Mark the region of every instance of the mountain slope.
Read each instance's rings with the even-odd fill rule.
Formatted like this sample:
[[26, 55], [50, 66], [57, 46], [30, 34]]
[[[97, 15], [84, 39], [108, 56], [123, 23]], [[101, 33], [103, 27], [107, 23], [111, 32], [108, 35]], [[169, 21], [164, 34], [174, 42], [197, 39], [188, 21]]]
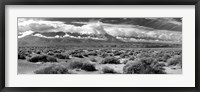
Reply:
[[[117, 39], [114, 37], [108, 34], [104, 34], [103, 36], [104, 39], [103, 40], [101, 39], [102, 37], [102, 35], [100, 36], [99, 37], [101, 37], [101, 38], [99, 38], [98, 37], [98, 35], [94, 36], [97, 38], [95, 39], [91, 38], [91, 36], [95, 37], [93, 36], [95, 35], [90, 35], [76, 33], [76, 34], [60, 32], [44, 32], [46, 33], [35, 32], [35, 33], [28, 35], [22, 38], [18, 38], [18, 45], [21, 46], [43, 46], [60, 45], [77, 44], [93, 44], [110, 43], [121, 43], [122, 41]], [[68, 34], [67, 35], [67, 36], [64, 35]], [[50, 38], [47, 37], [52, 37]]]

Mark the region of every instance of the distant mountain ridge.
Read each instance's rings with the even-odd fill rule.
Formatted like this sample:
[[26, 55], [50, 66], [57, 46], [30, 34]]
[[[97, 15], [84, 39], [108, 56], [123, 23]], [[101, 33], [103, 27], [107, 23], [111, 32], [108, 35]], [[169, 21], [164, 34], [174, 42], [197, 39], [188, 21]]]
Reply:
[[41, 43], [41, 45], [50, 44], [58, 44], [62, 43], [60, 44], [77, 43], [81, 44], [84, 43], [100, 43], [104, 42], [109, 43], [118, 43], [122, 42], [121, 40], [117, 39], [115, 38], [117, 37], [114, 37], [108, 34], [102, 35], [93, 35], [95, 34], [90, 35], [86, 34], [74, 33], [66, 32], [68, 33], [60, 32], [45, 32], [41, 33], [39, 32], [35, 32], [33, 33], [28, 35], [21, 38], [18, 38], [18, 44], [21, 45], [27, 45], [36, 44], [40, 45]]
[[[100, 37], [104, 37], [103, 38], [95, 39], [90, 38], [87, 36], [91, 36], [93, 35], [79, 34], [80, 33], [69, 35], [71, 33], [57, 32], [49, 32], [41, 33], [41, 35], [46, 36], [44, 37], [40, 37], [36, 34], [40, 34], [39, 32], [36, 32], [25, 36], [21, 38], [18, 38], [18, 45], [21, 46], [56, 46], [74, 46], [72, 47], [80, 46], [78, 47], [85, 46], [89, 47], [92, 46], [101, 46], [99, 47], [106, 46], [116, 46], [137, 47], [135, 46], [144, 47], [149, 46], [150, 43], [152, 46], [162, 47], [164, 46], [168, 47], [168, 45], [173, 47], [181, 47], [181, 44], [173, 43], [164, 43], [146, 42], [138, 42], [124, 41], [120, 39], [116, 39], [118, 38], [112, 36], [108, 34], [101, 35]], [[98, 36], [94, 36], [97, 37], [99, 37]], [[68, 36], [65, 35], [67, 34]], [[51, 38], [48, 38], [49, 37]], [[84, 38], [81, 38], [82, 37]]]

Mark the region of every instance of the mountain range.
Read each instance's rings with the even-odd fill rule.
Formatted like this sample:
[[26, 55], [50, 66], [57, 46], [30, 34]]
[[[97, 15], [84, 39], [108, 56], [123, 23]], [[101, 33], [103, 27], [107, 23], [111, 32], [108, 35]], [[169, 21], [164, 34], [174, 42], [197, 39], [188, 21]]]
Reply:
[[75, 19], [69, 18], [71, 19], [63, 18], [65, 19], [57, 18], [53, 18], [37, 19], [33, 18], [25, 19], [18, 20], [18, 45], [21, 46], [56, 46], [83, 45], [99, 45], [97, 46], [104, 45], [125, 45], [130, 44], [128, 45], [140, 44], [145, 45], [142, 43], [157, 44], [155, 45], [163, 44], [167, 45], [171, 44], [180, 45], [182, 41], [182, 23], [180, 18], [90, 18], [84, 19], [73, 18]]

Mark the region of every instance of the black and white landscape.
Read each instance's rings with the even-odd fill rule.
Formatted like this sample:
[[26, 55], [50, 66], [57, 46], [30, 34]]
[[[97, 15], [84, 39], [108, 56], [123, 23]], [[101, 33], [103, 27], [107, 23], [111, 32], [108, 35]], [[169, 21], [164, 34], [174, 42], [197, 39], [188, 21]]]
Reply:
[[32, 17], [26, 18], [20, 17], [22, 18], [18, 18], [18, 74], [182, 74], [182, 18], [113, 18], [48, 18]]

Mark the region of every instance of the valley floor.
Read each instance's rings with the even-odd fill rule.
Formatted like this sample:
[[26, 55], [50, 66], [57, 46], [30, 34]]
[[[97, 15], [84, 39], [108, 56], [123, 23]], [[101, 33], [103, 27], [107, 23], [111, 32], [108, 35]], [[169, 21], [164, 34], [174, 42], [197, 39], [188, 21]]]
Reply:
[[[106, 50], [98, 49], [87, 50], [81, 49], [74, 50], [56, 49], [50, 49], [40, 50], [40, 48], [19, 48], [18, 58], [18, 74], [135, 74], [158, 74], [160, 73], [149, 71], [150, 70], [155, 69], [155, 71], [161, 71], [165, 73], [166, 74], [182, 74], [182, 50], [181, 48], [177, 48], [173, 49], [174, 48], [153, 49], [147, 48], [149, 49], [141, 49], [143, 48], [137, 49], [104, 49]], [[149, 65], [146, 63], [140, 67], [134, 68], [138, 65], [134, 66], [135, 62], [146, 62], [150, 62], [150, 60], [153, 60]], [[36, 61], [33, 61], [33, 58], [38, 57], [40, 56], [46, 56], [47, 60], [43, 58], [43, 59], [39, 60], [38, 58], [34, 59]], [[56, 60], [56, 62], [53, 62], [47, 58], [49, 57], [53, 57], [52, 61], [53, 60]], [[24, 55], [25, 58], [19, 58], [19, 55]], [[144, 70], [144, 67], [154, 67], [152, 68], [145, 68]], [[63, 56], [68, 55], [68, 58]], [[139, 70], [135, 71], [134, 70], [139, 68]], [[89, 65], [84, 67], [83, 69], [84, 65]], [[28, 52], [30, 54], [25, 54]], [[57, 56], [59, 55], [64, 55], [62, 56]], [[156, 60], [156, 64], [152, 65], [154, 64]], [[53, 52], [50, 54], [48, 53]], [[37, 52], [39, 51], [40, 53]], [[35, 72], [38, 71], [40, 72]], [[148, 71], [150, 72], [145, 72]]]

